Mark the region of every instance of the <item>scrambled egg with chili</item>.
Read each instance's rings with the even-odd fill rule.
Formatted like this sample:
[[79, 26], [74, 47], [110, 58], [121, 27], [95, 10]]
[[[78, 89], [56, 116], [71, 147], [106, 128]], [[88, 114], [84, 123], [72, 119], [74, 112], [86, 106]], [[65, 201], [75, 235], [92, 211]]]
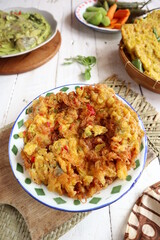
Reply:
[[25, 122], [26, 130], [24, 133], [24, 147], [22, 150], [21, 155], [24, 161], [25, 168], [28, 170], [32, 180], [39, 184], [45, 184], [49, 190], [57, 192], [61, 195], [67, 195], [72, 198], [81, 199], [90, 197], [113, 182], [116, 178], [125, 179], [127, 175], [127, 171], [135, 166], [135, 160], [140, 150], [141, 140], [144, 134], [139, 126], [137, 116], [135, 112], [127, 106], [122, 103], [116, 96], [113, 89], [109, 88], [104, 84], [96, 84], [98, 85], [78, 88], [74, 91], [68, 94], [61, 92], [47, 96], [41, 97], [33, 102], [32, 107], [28, 109], [29, 119]]
[[126, 24], [122, 26], [122, 36], [124, 44], [127, 50], [130, 55], [132, 60], [137, 59], [137, 58], [141, 60], [144, 70], [144, 73], [150, 77], [158, 81], [160, 80], [160, 10], [156, 10], [146, 16], [148, 17], [144, 18], [137, 19], [134, 24]]

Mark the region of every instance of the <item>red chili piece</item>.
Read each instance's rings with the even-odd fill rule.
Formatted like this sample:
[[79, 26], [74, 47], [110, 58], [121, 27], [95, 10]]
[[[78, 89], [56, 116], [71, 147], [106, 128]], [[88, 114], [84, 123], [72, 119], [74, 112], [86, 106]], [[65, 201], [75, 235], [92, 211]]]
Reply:
[[49, 127], [50, 127], [51, 123], [50, 122], [46, 122], [46, 126]]
[[91, 106], [88, 102], [87, 107], [89, 111], [90, 116], [97, 114], [96, 113], [93, 107], [94, 106]]
[[66, 144], [64, 147], [64, 148], [68, 153], [68, 148]]
[[32, 156], [30, 161], [32, 162], [30, 163], [34, 163], [35, 161], [35, 156]]

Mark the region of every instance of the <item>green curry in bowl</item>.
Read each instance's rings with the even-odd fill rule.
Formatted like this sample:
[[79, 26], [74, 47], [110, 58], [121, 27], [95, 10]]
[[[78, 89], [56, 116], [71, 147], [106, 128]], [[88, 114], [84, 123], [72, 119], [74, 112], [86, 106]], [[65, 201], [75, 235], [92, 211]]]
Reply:
[[[34, 49], [40, 46], [47, 41], [50, 40], [54, 32], [51, 25], [52, 24], [51, 20], [54, 22], [54, 30], [56, 30], [56, 22], [53, 17], [51, 18], [51, 14], [46, 12], [37, 10], [38, 11], [31, 11], [23, 9], [21, 10], [17, 9], [10, 11], [0, 11], [0, 57], [8, 57], [17, 55], [25, 53]], [[47, 20], [47, 16], [49, 17]]]

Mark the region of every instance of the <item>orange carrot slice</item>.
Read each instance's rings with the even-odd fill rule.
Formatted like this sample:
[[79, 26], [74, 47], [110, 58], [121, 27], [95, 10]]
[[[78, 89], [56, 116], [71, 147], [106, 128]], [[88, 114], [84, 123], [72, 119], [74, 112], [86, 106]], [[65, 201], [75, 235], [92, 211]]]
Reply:
[[110, 25], [111, 23], [111, 25], [117, 23], [118, 22], [118, 18], [113, 18], [111, 21]]
[[110, 20], [112, 20], [116, 11], [117, 7], [117, 5], [115, 2], [109, 9], [107, 13], [107, 17], [108, 16]]
[[123, 18], [130, 15], [130, 13], [129, 9], [121, 9], [117, 10], [114, 14], [114, 18]]
[[127, 17], [124, 17], [118, 20], [118, 24], [119, 23], [122, 25], [126, 23], [129, 17], [130, 16], [125, 16]]
[[122, 25], [121, 23], [116, 23], [113, 25], [113, 29], [121, 29]]

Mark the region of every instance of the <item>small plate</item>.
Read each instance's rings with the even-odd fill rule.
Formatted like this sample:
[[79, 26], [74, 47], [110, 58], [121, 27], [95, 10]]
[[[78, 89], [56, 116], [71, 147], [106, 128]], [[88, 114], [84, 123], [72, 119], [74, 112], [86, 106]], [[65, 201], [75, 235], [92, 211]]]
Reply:
[[97, 0], [90, 0], [86, 1], [77, 6], [77, 8], [75, 10], [75, 15], [78, 20], [83, 24], [88, 27], [100, 32], [107, 33], [117, 33], [122, 31], [118, 29], [111, 29], [103, 27], [95, 26], [91, 24], [88, 23], [83, 17], [83, 15], [87, 8], [93, 6], [97, 3]]
[[11, 54], [0, 56], [0, 58], [4, 58], [13, 57], [28, 53], [42, 46], [47, 43], [56, 35], [57, 29], [57, 22], [54, 18], [52, 14], [46, 11], [41, 10], [34, 8], [27, 8], [17, 7], [13, 7], [15, 8], [10, 8], [4, 9], [5, 12], [16, 11], [16, 12], [19, 11], [26, 13], [26, 12], [33, 13], [38, 13], [44, 16], [46, 20], [47, 20], [51, 27], [51, 33], [47, 39], [43, 42], [35, 47], [31, 49], [24, 51], [12, 54]]
[[[49, 207], [59, 210], [75, 212], [82, 212], [94, 210], [107, 206], [111, 204], [119, 199], [129, 191], [134, 185], [136, 183], [142, 172], [144, 167], [147, 155], [147, 140], [146, 136], [143, 137], [141, 145], [141, 150], [139, 154], [136, 159], [136, 168], [129, 171], [126, 180], [121, 180], [117, 179], [110, 185], [106, 189], [102, 190], [98, 193], [93, 195], [93, 197], [89, 198], [83, 203], [78, 200], [75, 200], [66, 196], [61, 196], [57, 193], [48, 191], [45, 185], [38, 185], [32, 181], [27, 171], [25, 170], [22, 158], [21, 157], [21, 150], [24, 145], [23, 139], [18, 137], [18, 133], [25, 130], [24, 122], [28, 119], [28, 116], [26, 110], [31, 106], [32, 102], [24, 108], [16, 120], [11, 132], [9, 142], [9, 159], [12, 170], [19, 184], [23, 187], [26, 192], [38, 201]], [[43, 97], [51, 93], [65, 92], [68, 93], [75, 90], [78, 87], [84, 86], [84, 84], [71, 84], [69, 85], [61, 86], [50, 90], [42, 94]], [[117, 95], [120, 100], [134, 110], [124, 99]], [[139, 123], [140, 127], [144, 130], [143, 123], [139, 117]]]

